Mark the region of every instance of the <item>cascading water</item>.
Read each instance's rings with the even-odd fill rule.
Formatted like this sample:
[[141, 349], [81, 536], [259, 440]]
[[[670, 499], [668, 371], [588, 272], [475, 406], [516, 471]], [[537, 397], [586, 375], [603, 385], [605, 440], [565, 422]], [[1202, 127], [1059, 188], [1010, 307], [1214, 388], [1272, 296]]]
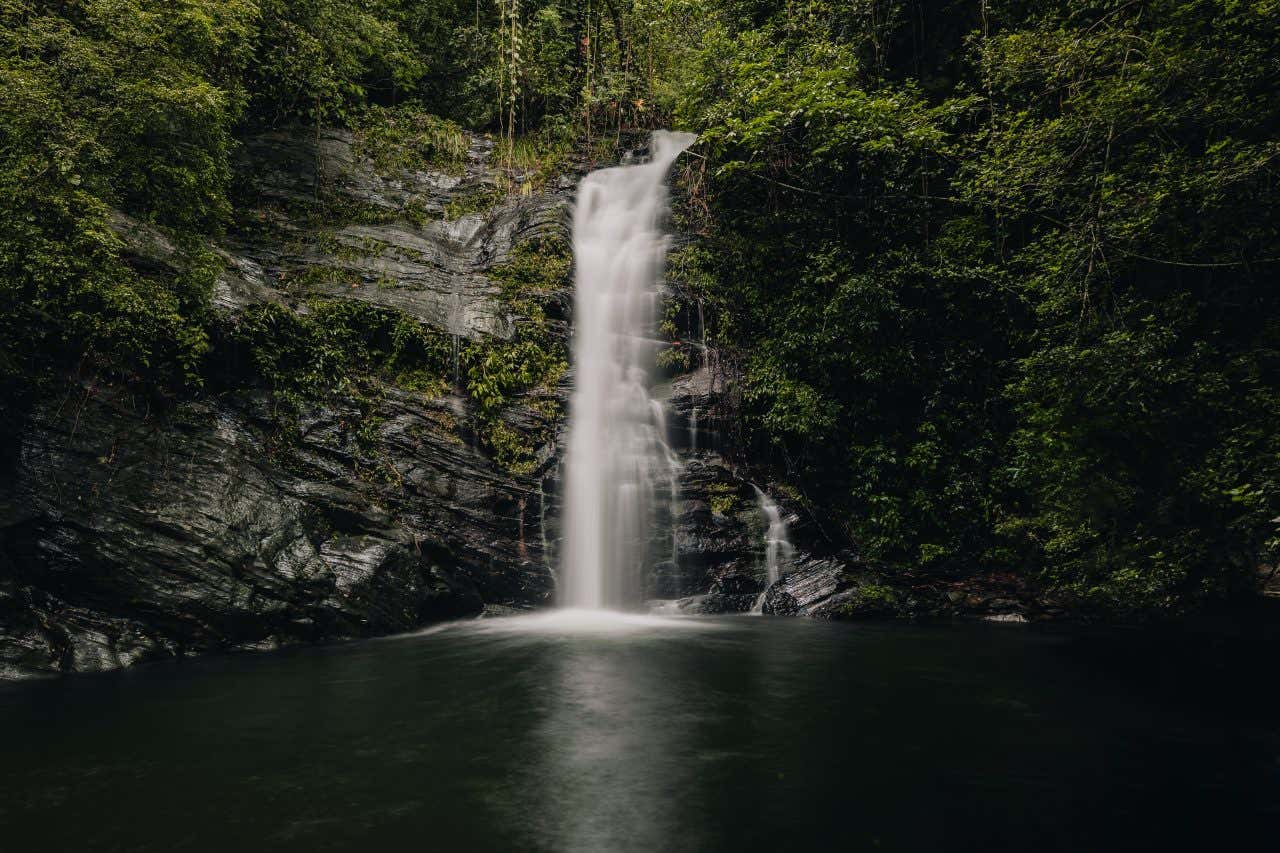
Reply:
[[580, 183], [573, 225], [576, 279], [573, 351], [575, 370], [566, 465], [566, 500], [560, 604], [577, 609], [624, 608], [641, 603], [642, 575], [649, 549], [658, 492], [666, 490], [674, 503], [678, 463], [667, 444], [663, 409], [650, 395], [650, 376], [656, 350], [655, 328], [660, 298], [660, 282], [669, 242], [662, 230], [668, 207], [666, 176], [676, 157], [697, 139], [692, 134], [657, 131], [652, 136], [649, 162], [593, 172]]
[[794, 550], [788, 538], [788, 526], [778, 506], [763, 490], [753, 485], [757, 495], [758, 504], [766, 525], [765, 542], [765, 549], [767, 584], [755, 603], [752, 612], [761, 613], [767, 589], [779, 580], [783, 565], [792, 561]]

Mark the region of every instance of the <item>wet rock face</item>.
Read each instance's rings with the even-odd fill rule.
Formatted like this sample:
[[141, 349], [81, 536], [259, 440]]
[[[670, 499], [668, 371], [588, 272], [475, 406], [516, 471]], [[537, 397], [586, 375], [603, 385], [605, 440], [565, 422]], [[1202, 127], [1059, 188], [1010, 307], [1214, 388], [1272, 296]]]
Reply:
[[865, 617], [903, 617], [912, 615], [915, 604], [901, 589], [886, 582], [885, 578], [869, 570], [851, 554], [834, 558], [802, 560], [766, 592], [762, 609], [765, 614], [792, 616], [799, 615], [830, 619]]
[[768, 522], [760, 506], [756, 483], [761, 483], [779, 501], [796, 549], [793, 559], [778, 567], [784, 576], [813, 562], [812, 551], [825, 544], [803, 508], [777, 489], [771, 490], [764, 473], [735, 465], [723, 454], [725, 429], [731, 408], [723, 399], [737, 378], [701, 366], [670, 381], [666, 399], [673, 442], [683, 463], [680, 481], [680, 515], [676, 521], [675, 538], [678, 547], [679, 563], [657, 566], [658, 584], [653, 591], [656, 598], [677, 599], [674, 606], [684, 612], [709, 613], [744, 612], [754, 607], [767, 585], [766, 548]]
[[[497, 175], [489, 163], [493, 142], [475, 136], [460, 175], [423, 169], [379, 176], [369, 161], [358, 156], [351, 132], [329, 129], [321, 135], [318, 159], [309, 130], [269, 132], [246, 142], [242, 172], [251, 176], [260, 207], [246, 217], [257, 228], [240, 228], [224, 247], [228, 267], [214, 290], [215, 305], [231, 312], [263, 301], [292, 301], [315, 296], [351, 299], [401, 311], [439, 329], [470, 339], [483, 335], [510, 338], [516, 321], [504, 308], [485, 272], [507, 261], [514, 246], [555, 231], [567, 237], [573, 181], [546, 192], [507, 196], [490, 208], [448, 220], [445, 211], [453, 200], [494, 192]], [[289, 211], [310, 211], [310, 221], [303, 221]], [[326, 204], [317, 215], [320, 197]]]
[[206, 651], [402, 631], [439, 619], [478, 614], [486, 603], [510, 606], [546, 602], [553, 584], [536, 542], [520, 538], [537, 517], [528, 500], [532, 485], [500, 473], [487, 459], [437, 432], [437, 412], [447, 401], [419, 401], [405, 395], [385, 401], [381, 459], [366, 458], [343, 433], [343, 412], [318, 409], [304, 421], [302, 443], [286, 452], [272, 448], [251, 406], [186, 406], [164, 421], [148, 419], [125, 395], [99, 389], [61, 408], [50, 402], [33, 410], [0, 502], [0, 674], [104, 669], [151, 658]]
[[[545, 407], [517, 401], [502, 417], [512, 431], [548, 444], [537, 449], [538, 471], [514, 476], [477, 449], [466, 401], [450, 393], [434, 396], [386, 388], [370, 411], [336, 401], [303, 409], [290, 442], [280, 443], [268, 396], [241, 390], [158, 414], [121, 388], [74, 383], [54, 398], [38, 402], [15, 424], [0, 451], [0, 677], [113, 668], [160, 657], [403, 631], [437, 620], [548, 603], [554, 586], [544, 547], [542, 480], [559, 454]], [[251, 305], [273, 302], [303, 311], [310, 296], [360, 300], [394, 308], [458, 337], [509, 337], [520, 320], [505, 307], [487, 271], [507, 261], [514, 246], [547, 235], [564, 238], [574, 179], [447, 222], [437, 214], [459, 194], [493, 187], [486, 141], [477, 137], [460, 175], [427, 170], [380, 176], [354, 152], [350, 133], [327, 130], [321, 137], [318, 171], [313, 131], [271, 133], [249, 142], [244, 149], [269, 228], [240, 230], [217, 248], [227, 266], [215, 288], [214, 308], [233, 316]], [[172, 268], [174, 248], [162, 234], [122, 215], [112, 222], [135, 264], [159, 276]], [[333, 209], [362, 211], [360, 217], [292, 218], [270, 204], [313, 204], [317, 172], [325, 194], [344, 200]], [[427, 214], [414, 223], [396, 213], [410, 203]]]
[[[742, 613], [758, 605], [765, 615], [804, 616], [827, 619], [905, 617], [920, 615], [922, 603], [898, 577], [891, 578], [849, 551], [836, 552], [798, 500], [783, 486], [770, 487], [763, 472], [735, 467], [721, 453], [727, 407], [723, 398], [736, 379], [702, 367], [671, 381], [669, 401], [673, 430], [684, 464], [681, 485], [682, 512], [676, 531], [680, 559], [678, 569], [667, 567], [661, 577], [677, 611], [689, 613]], [[754, 483], [771, 493], [788, 527], [793, 553], [779, 565], [780, 579], [768, 585], [765, 554], [768, 527]]]
[[736, 476], [727, 464], [714, 454], [693, 454], [686, 452], [680, 482], [679, 513], [675, 520], [674, 542], [678, 559], [658, 563], [653, 569], [649, 595], [659, 599], [677, 599], [708, 592], [738, 594], [763, 589], [764, 567], [763, 557], [764, 529], [758, 513], [746, 495], [751, 494], [750, 484]]

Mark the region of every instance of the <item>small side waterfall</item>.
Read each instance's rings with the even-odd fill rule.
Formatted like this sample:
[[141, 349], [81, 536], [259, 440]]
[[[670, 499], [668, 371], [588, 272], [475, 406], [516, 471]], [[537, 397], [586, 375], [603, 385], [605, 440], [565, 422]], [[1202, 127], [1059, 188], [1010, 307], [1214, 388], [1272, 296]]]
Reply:
[[566, 500], [560, 604], [576, 608], [627, 608], [641, 603], [643, 568], [648, 558], [659, 492], [666, 490], [674, 513], [679, 464], [667, 443], [664, 409], [650, 395], [651, 371], [658, 342], [654, 333], [660, 305], [660, 281], [669, 243], [662, 229], [669, 205], [665, 179], [676, 157], [697, 138], [689, 133], [654, 132], [648, 162], [590, 173], [580, 184], [573, 225], [575, 265], [574, 374], [566, 465]]
[[752, 610], [753, 614], [762, 612], [765, 595], [770, 587], [779, 580], [782, 566], [792, 560], [795, 551], [788, 538], [788, 526], [777, 504], [760, 488], [753, 485], [760, 510], [766, 524], [765, 543], [765, 552], [767, 580], [765, 590], [761, 592]]

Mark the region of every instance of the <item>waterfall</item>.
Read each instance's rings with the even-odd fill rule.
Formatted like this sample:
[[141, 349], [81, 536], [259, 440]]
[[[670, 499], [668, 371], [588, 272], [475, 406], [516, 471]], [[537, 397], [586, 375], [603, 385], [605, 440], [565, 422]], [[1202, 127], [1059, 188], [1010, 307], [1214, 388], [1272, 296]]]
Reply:
[[540, 477], [538, 486], [540, 547], [544, 566], [550, 567], [551, 552], [547, 534], [546, 502], [546, 494], [544, 486], [544, 480]]
[[679, 517], [679, 481], [683, 466], [679, 458], [670, 446], [670, 437], [667, 429], [666, 411], [662, 403], [656, 400], [650, 400], [655, 433], [656, 447], [661, 461], [665, 462], [666, 484], [669, 499], [668, 516], [672, 523], [670, 527], [671, 547], [670, 559], [673, 564], [678, 563], [678, 533], [674, 521]]
[[622, 608], [639, 605], [658, 490], [674, 490], [679, 465], [666, 442], [664, 411], [650, 394], [661, 278], [669, 241], [662, 230], [669, 205], [665, 179], [675, 158], [697, 138], [691, 134], [657, 131], [652, 136], [649, 162], [593, 172], [581, 181], [574, 215], [575, 297], [573, 346], [574, 374], [566, 465], [566, 499], [560, 604], [577, 608]]
[[765, 588], [758, 597], [752, 612], [761, 613], [765, 596], [770, 587], [779, 580], [782, 565], [791, 561], [794, 551], [788, 536], [788, 526], [777, 504], [761, 488], [752, 485], [757, 495], [758, 505], [766, 525], [765, 542], [765, 554], [767, 582]]
[[704, 300], [700, 297], [697, 302], [698, 310], [699, 339], [700, 343], [699, 357], [704, 367], [708, 365], [707, 354], [707, 346], [706, 331], [704, 315]]
[[451, 333], [452, 339], [452, 351], [453, 383], [455, 388], [459, 388], [461, 384], [460, 369], [461, 334], [466, 328], [466, 315], [461, 292], [455, 289], [451, 295], [448, 319], [448, 329]]

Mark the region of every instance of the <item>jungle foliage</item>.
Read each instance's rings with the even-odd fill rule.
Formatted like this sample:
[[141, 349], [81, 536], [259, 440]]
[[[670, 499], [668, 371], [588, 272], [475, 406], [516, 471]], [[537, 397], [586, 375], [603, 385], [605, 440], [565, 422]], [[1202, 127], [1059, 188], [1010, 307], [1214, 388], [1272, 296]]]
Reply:
[[1067, 2], [785, 2], [721, 0], [680, 100], [681, 120], [701, 130], [711, 202], [692, 224], [705, 232], [695, 260], [698, 295], [717, 308], [716, 337], [745, 367], [744, 402], [757, 453], [770, 452], [845, 535], [881, 558], [947, 573], [1012, 566], [1076, 601], [1115, 610], [1178, 611], [1251, 585], [1256, 567], [1280, 557], [1280, 443], [1272, 426], [1280, 407], [1280, 203], [1280, 5], [1264, 0], [1071, 0]]
[[[502, 404], [513, 392], [553, 384], [565, 367], [561, 339], [550, 332], [543, 282], [567, 272], [563, 247], [524, 247], [495, 278], [523, 323], [512, 342], [475, 344], [455, 356], [446, 338], [389, 312], [322, 302], [303, 315], [264, 305], [228, 324], [208, 307], [220, 261], [207, 247], [234, 219], [235, 154], [241, 138], [269, 127], [355, 127], [384, 169], [421, 161], [456, 170], [466, 155], [464, 128], [493, 133], [508, 167], [543, 183], [568, 157], [598, 158], [632, 131], [673, 123], [702, 135], [680, 168], [680, 226], [698, 239], [674, 260], [672, 282], [684, 301], [701, 300], [718, 365], [739, 365], [743, 453], [795, 485], [837, 544], [855, 543], [870, 556], [944, 576], [1008, 568], [1079, 602], [1113, 610], [1179, 612], [1248, 588], [1257, 566], [1280, 559], [1280, 288], [1280, 4], [1271, 0], [135, 0], [0, 0], [0, 387], [7, 407], [46, 377], [79, 369], [177, 396], [226, 379], [227, 364], [285, 396], [328, 394], [355, 371], [418, 388], [458, 371], [505, 465], [524, 470], [532, 460], [501, 420]], [[170, 269], [129, 264], [117, 225], [122, 214], [155, 228], [177, 249]], [[493, 200], [460, 196], [448, 217]]]
[[[637, 10], [602, 3], [501, 0], [90, 0], [0, 0], [0, 293], [0, 388], [8, 398], [23, 395], [40, 376], [70, 368], [105, 373], [159, 390], [179, 392], [205, 384], [216, 320], [206, 308], [219, 265], [204, 247], [233, 220], [236, 149], [243, 135], [271, 127], [357, 127], [380, 168], [393, 169], [418, 159], [457, 169], [467, 152], [460, 126], [504, 134], [512, 166], [551, 164], [579, 132], [585, 140], [635, 124], [640, 98], [622, 97], [642, 85], [628, 32]], [[126, 264], [119, 228], [112, 227], [117, 211], [158, 228], [179, 247], [181, 275]]]

